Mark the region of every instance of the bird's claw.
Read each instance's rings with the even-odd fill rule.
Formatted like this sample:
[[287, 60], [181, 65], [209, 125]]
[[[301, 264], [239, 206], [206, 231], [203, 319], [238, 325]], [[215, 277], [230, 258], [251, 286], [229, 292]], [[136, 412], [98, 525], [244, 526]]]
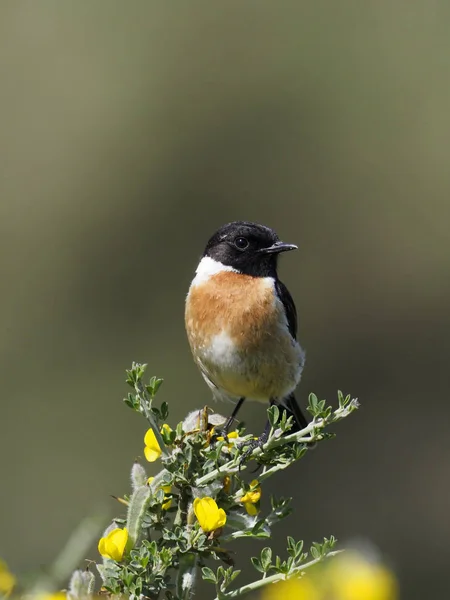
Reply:
[[258, 448], [262, 448], [267, 441], [269, 435], [265, 432], [256, 439], [251, 440], [243, 443], [239, 445], [239, 450], [246, 448], [246, 449], [242, 454], [240, 458], [239, 464], [240, 468], [251, 456], [254, 450]]

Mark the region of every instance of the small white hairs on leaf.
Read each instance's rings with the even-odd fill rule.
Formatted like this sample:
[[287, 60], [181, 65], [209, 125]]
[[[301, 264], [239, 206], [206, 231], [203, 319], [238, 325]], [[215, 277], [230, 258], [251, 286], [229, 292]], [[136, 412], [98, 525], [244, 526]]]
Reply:
[[133, 491], [139, 487], [145, 486], [147, 483], [148, 477], [146, 472], [143, 466], [139, 462], [135, 462], [132, 467], [131, 472], [131, 482]]

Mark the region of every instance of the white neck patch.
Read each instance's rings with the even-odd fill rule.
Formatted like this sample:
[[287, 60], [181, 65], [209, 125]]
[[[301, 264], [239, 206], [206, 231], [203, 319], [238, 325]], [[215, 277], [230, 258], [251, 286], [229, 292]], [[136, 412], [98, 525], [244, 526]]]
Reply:
[[212, 276], [222, 272], [233, 272], [238, 273], [239, 271], [230, 266], [225, 265], [207, 256], [202, 258], [196, 270], [196, 275], [193, 280], [191, 285], [196, 286], [205, 283]]

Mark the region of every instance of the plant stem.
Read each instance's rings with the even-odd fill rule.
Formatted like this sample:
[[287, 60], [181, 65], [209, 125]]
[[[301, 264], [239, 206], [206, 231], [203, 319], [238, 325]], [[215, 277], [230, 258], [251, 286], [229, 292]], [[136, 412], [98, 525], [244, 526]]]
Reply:
[[[271, 476], [276, 472], [285, 469], [291, 465], [292, 463], [287, 462], [285, 463], [278, 464], [262, 472], [258, 478], [258, 482], [260, 483]], [[244, 489], [240, 487], [234, 494], [234, 498], [236, 502], [239, 502], [239, 498], [244, 494]]]
[[[311, 567], [318, 563], [325, 558], [328, 558], [336, 555], [342, 552], [341, 550], [331, 552], [326, 555], [313, 560], [298, 567], [288, 576], [282, 572], [256, 581], [230, 592], [226, 593], [222, 596], [223, 600], [229, 600], [238, 598], [250, 592], [258, 589], [267, 585], [290, 579], [301, 574], [303, 570]], [[213, 600], [221, 600], [218, 596]]]
[[141, 381], [137, 380], [135, 384], [135, 389], [140, 399], [140, 403], [143, 409], [150, 426], [154, 433], [159, 446], [161, 450], [165, 457], [169, 457], [170, 454], [165, 444], [155, 419], [153, 415], [149, 409], [150, 403], [150, 398], [147, 391]]
[[181, 556], [179, 566], [176, 585], [177, 593], [177, 597], [181, 600], [188, 600], [193, 596], [194, 592], [197, 569], [196, 564], [196, 557], [194, 553], [188, 553]]
[[[311, 422], [308, 426], [301, 430], [292, 434], [270, 439], [261, 447], [255, 448], [249, 458], [252, 458], [269, 449], [295, 441], [307, 443], [314, 441], [314, 436], [304, 437], [308, 434], [311, 433], [316, 429], [321, 429], [328, 423], [321, 419], [320, 420]], [[196, 485], [200, 487], [207, 483], [216, 479], [219, 474], [229, 474], [237, 471], [246, 469], [247, 465], [242, 465], [234, 459], [205, 475], [197, 480]]]

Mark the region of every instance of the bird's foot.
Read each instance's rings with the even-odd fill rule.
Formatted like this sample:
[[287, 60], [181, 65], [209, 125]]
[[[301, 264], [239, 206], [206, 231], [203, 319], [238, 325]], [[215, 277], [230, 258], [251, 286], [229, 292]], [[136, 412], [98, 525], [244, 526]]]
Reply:
[[268, 431], [264, 431], [258, 438], [240, 444], [239, 449], [247, 448], [246, 449], [241, 456], [240, 461], [240, 465], [247, 461], [253, 452], [257, 448], [262, 448], [268, 439]]

